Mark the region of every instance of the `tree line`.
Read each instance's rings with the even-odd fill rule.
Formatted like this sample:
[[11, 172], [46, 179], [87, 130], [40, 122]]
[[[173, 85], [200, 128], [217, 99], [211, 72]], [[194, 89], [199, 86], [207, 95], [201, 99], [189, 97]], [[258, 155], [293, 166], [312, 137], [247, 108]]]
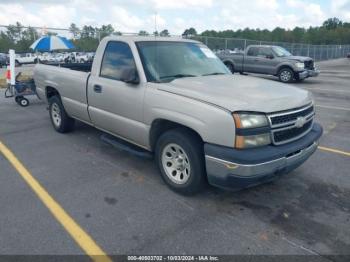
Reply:
[[[350, 44], [350, 22], [344, 22], [337, 18], [328, 18], [321, 26], [305, 28], [297, 27], [291, 30], [278, 27], [272, 30], [262, 29], [252, 29], [248, 28], [236, 30], [227, 30], [221, 31], [207, 30], [199, 34], [196, 29], [192, 27], [185, 30], [182, 35], [186, 37], [202, 36], [228, 38], [238, 38], [262, 41], [285, 42], [315, 44]], [[122, 33], [114, 29], [111, 24], [96, 27], [85, 25], [80, 28], [72, 22], [68, 30], [72, 36], [72, 41], [77, 50], [86, 51], [95, 51], [100, 40], [104, 37], [110, 35], [121, 35]], [[36, 28], [30, 27], [23, 27], [18, 21], [15, 25], [10, 25], [4, 30], [0, 31], [0, 52], [7, 52], [11, 48], [16, 50], [16, 52], [30, 52], [29, 46], [40, 36]], [[153, 35], [162, 37], [171, 35], [167, 29], [163, 30], [150, 33], [144, 30], [140, 30], [137, 34], [142, 36]], [[57, 35], [57, 32], [47, 31], [46, 35]]]

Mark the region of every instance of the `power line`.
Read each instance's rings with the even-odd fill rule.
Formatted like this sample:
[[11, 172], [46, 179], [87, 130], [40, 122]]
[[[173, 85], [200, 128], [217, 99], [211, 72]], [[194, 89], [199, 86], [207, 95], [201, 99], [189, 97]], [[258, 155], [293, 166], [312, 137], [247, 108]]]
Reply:
[[65, 28], [59, 28], [49, 27], [45, 27], [29, 26], [24, 26], [20, 25], [22, 26], [12, 25], [0, 25], [0, 27], [8, 28], [11, 27], [15, 27], [27, 29], [31, 28], [34, 29], [42, 29], [51, 30], [55, 30], [60, 31], [58, 30], [65, 31], [69, 31], [69, 29]]

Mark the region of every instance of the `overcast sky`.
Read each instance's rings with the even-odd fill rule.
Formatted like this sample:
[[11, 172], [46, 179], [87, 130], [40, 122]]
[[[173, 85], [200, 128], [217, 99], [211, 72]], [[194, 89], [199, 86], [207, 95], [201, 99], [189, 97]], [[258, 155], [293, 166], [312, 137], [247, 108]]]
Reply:
[[0, 0], [0, 25], [14, 24], [17, 20], [24, 25], [68, 28], [71, 22], [75, 22], [78, 26], [87, 25], [99, 26], [103, 24], [112, 24], [116, 30], [124, 32], [138, 32], [139, 30], [154, 31], [154, 17], [157, 12], [157, 31], [167, 28], [171, 34], [181, 34], [187, 27], [194, 27], [200, 32], [209, 29], [219, 30], [230, 29], [236, 29], [248, 27], [253, 28], [263, 28], [272, 29], [278, 26], [286, 28], [293, 28], [297, 26], [307, 27], [319, 25], [327, 18], [335, 16], [350, 22], [350, 0], [313, 0], [309, 1], [295, 0], [108, 0]]

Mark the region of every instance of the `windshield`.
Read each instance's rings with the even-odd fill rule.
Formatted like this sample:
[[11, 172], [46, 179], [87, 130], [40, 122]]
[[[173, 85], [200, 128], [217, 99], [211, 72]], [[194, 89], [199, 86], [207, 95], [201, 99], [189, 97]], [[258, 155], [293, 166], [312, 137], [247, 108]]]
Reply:
[[273, 50], [278, 57], [282, 57], [291, 56], [293, 55], [285, 49], [281, 47], [273, 47]]
[[201, 44], [188, 42], [177, 42], [155, 41], [146, 41], [144, 42], [138, 42], [137, 45], [146, 75], [148, 81], [153, 82], [170, 82], [177, 78], [209, 75], [230, 74], [230, 72], [217, 56], [207, 47]]

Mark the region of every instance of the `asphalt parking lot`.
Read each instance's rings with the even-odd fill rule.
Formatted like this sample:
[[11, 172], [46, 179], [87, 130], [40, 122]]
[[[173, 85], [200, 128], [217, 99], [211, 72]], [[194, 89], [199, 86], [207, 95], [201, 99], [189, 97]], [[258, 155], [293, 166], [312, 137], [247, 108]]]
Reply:
[[[321, 148], [306, 163], [290, 174], [272, 183], [239, 192], [231, 192], [213, 188], [193, 197], [185, 197], [172, 192], [164, 184], [152, 159], [139, 157], [112, 146], [101, 139], [104, 133], [81, 123], [77, 124], [75, 132], [63, 135], [53, 131], [45, 104], [33, 97], [30, 107], [22, 108], [11, 99], [3, 99], [4, 91], [0, 90], [0, 141], [8, 147], [34, 178], [62, 208], [89, 236], [106, 254], [214, 254], [303, 255], [321, 256], [323, 260], [344, 261], [348, 258], [338, 255], [350, 255], [350, 59], [340, 59], [318, 63], [322, 72], [320, 76], [294, 85], [312, 92], [316, 100], [317, 120], [324, 126], [324, 134], [320, 142]], [[27, 185], [23, 178], [4, 156], [0, 153], [0, 205], [2, 209], [0, 219], [0, 254], [22, 254], [28, 255], [47, 254], [86, 254], [83, 250], [43, 203], [42, 199]]]

